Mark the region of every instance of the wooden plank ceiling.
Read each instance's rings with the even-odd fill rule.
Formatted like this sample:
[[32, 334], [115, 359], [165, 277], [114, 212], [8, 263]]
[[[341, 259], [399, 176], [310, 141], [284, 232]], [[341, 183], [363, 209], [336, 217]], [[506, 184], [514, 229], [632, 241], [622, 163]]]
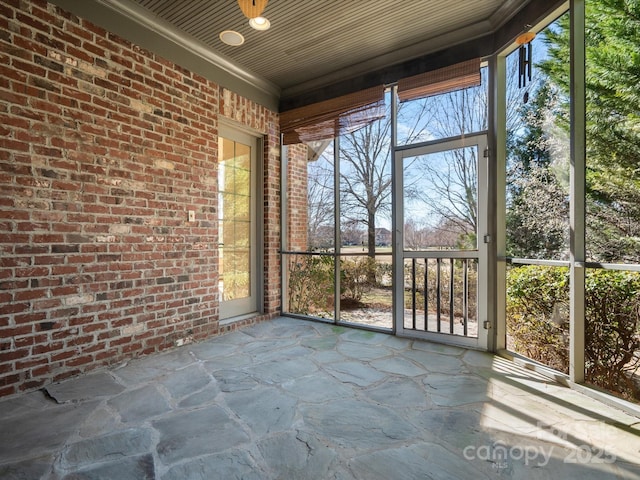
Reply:
[[[500, 27], [527, 4], [526, 0], [270, 0], [263, 14], [271, 23], [270, 30], [261, 32], [251, 28], [235, 0], [117, 0], [121, 3], [134, 4], [148, 12], [149, 17], [170, 25], [246, 70], [276, 85], [284, 97], [295, 95], [331, 84], [339, 80], [357, 76], [480, 37]], [[245, 36], [245, 43], [237, 47], [228, 46], [221, 42], [218, 35], [224, 30], [234, 30]]]

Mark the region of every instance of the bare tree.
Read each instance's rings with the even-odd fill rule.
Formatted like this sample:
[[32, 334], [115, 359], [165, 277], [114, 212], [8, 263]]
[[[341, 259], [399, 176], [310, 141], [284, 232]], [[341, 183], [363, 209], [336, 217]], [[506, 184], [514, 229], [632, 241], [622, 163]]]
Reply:
[[411, 218], [404, 221], [404, 247], [415, 250], [423, 248], [427, 245], [428, 230], [421, 224], [414, 219]]
[[386, 118], [370, 124], [354, 132], [343, 135], [340, 139], [340, 179], [342, 223], [359, 223], [367, 228], [367, 252], [370, 257], [375, 257], [375, 239], [376, 215], [388, 211], [390, 207], [391, 179], [389, 140], [390, 122]]
[[[419, 205], [418, 209], [429, 213], [431, 218], [431, 228], [435, 231], [445, 224], [448, 230], [458, 232], [461, 241], [475, 236], [478, 224], [478, 166], [479, 156], [485, 154], [474, 147], [464, 147], [436, 154], [420, 157], [414, 165], [405, 164], [405, 197]], [[488, 130], [488, 97], [486, 77], [486, 69], [481, 70], [482, 81], [480, 85], [422, 99], [411, 103], [422, 103], [421, 111], [429, 111], [434, 113], [425, 128], [431, 133], [432, 138], [443, 139]], [[512, 106], [521, 101], [524, 91], [517, 88], [517, 64], [509, 63], [507, 79], [507, 105]], [[522, 119], [515, 108], [507, 108], [507, 125], [510, 132], [521, 128]], [[537, 77], [532, 80], [535, 84], [539, 81]]]
[[[391, 120], [389, 110], [384, 117], [358, 130], [344, 135], [340, 137], [340, 180], [342, 220], [344, 224], [357, 222], [363, 225], [367, 232], [367, 255], [375, 258], [377, 216], [391, 214], [391, 186], [392, 178], [390, 142]], [[399, 118], [407, 118], [411, 121], [404, 124], [403, 137], [406, 143], [424, 140], [430, 136], [427, 126], [429, 122], [425, 120], [433, 116], [427, 105], [416, 105], [410, 113], [405, 105], [400, 105], [398, 112]]]
[[341, 238], [343, 245], [361, 245], [366, 234], [366, 232], [363, 227], [359, 222], [355, 221], [348, 221], [344, 222], [341, 222]]
[[[423, 211], [429, 212], [433, 229], [440, 224], [447, 224], [452, 226], [463, 235], [476, 235], [478, 216], [477, 181], [478, 155], [483, 155], [474, 147], [465, 147], [420, 157], [415, 165], [405, 165], [405, 177], [413, 177], [409, 189], [405, 184], [405, 195]], [[436, 113], [428, 128], [435, 138], [450, 138], [487, 129], [488, 116], [486, 82], [482, 85], [422, 99], [417, 101], [427, 105], [426, 109]]]
[[334, 221], [334, 202], [333, 173], [326, 163], [318, 161], [308, 163], [307, 197], [308, 201], [308, 233], [309, 245], [312, 249], [319, 248], [324, 248], [332, 245], [333, 241]]
[[[340, 136], [340, 160], [341, 230], [358, 223], [366, 229], [367, 255], [375, 257], [376, 239], [376, 228], [382, 215], [390, 216], [391, 204], [392, 161], [390, 147], [391, 120], [388, 111], [385, 117], [353, 132]], [[430, 213], [436, 220], [430, 223], [432, 229], [442, 224], [455, 225], [455, 230], [468, 234], [475, 233], [477, 225], [477, 169], [478, 153], [475, 149], [465, 148], [449, 152], [436, 163], [421, 163], [421, 159], [408, 160], [404, 168], [414, 168], [416, 173], [405, 177], [404, 194], [408, 201], [422, 204], [421, 211]], [[398, 110], [398, 135], [400, 144], [409, 144], [485, 130], [488, 118], [486, 81], [481, 86], [430, 97], [424, 99], [401, 103]], [[325, 160], [333, 169], [333, 159], [325, 155]]]
[[424, 159], [419, 166], [423, 175], [421, 183], [415, 187], [412, 200], [420, 202], [437, 218], [438, 223], [444, 222], [455, 226], [466, 235], [476, 233], [478, 218], [477, 187], [477, 166], [478, 160], [476, 148], [465, 147], [461, 149], [445, 152], [436, 160]]

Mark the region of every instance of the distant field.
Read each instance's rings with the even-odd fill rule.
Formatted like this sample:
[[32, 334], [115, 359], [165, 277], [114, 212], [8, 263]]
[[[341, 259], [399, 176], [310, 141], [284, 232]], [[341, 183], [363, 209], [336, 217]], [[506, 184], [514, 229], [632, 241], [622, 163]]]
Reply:
[[[341, 253], [346, 253], [351, 254], [358, 253], [367, 254], [367, 247], [357, 246], [347, 246], [341, 248]], [[387, 255], [392, 253], [392, 247], [376, 247], [376, 254], [383, 254]]]
[[[392, 247], [376, 247], [376, 262], [383, 264], [392, 264]], [[362, 254], [363, 256], [367, 254], [367, 248], [360, 246], [349, 246], [341, 248], [341, 253], [346, 254]]]

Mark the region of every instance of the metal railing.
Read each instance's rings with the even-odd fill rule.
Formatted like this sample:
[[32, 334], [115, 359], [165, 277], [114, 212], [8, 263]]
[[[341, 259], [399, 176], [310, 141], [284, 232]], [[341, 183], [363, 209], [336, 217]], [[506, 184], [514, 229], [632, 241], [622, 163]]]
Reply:
[[[405, 258], [405, 324], [405, 329], [477, 337], [477, 269], [478, 260], [476, 256], [450, 256], [449, 258], [438, 255], [424, 258]], [[475, 329], [469, 328], [472, 323], [476, 325]], [[409, 306], [406, 305], [410, 298]]]

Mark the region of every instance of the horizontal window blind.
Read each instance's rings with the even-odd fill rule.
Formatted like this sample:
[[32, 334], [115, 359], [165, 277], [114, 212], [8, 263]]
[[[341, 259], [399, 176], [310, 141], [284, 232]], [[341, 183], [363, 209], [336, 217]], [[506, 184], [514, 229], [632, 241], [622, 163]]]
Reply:
[[398, 97], [401, 102], [451, 92], [456, 90], [480, 85], [481, 81], [480, 72], [480, 59], [478, 58], [435, 70], [398, 80]]
[[283, 112], [280, 116], [280, 125], [284, 138], [284, 144], [302, 143], [332, 138], [341, 134], [357, 130], [369, 123], [384, 117], [384, 86], [378, 86]]
[[[385, 116], [384, 100], [384, 86], [381, 85], [283, 112], [280, 115], [280, 126], [284, 144], [304, 143], [328, 139], [354, 131]], [[398, 84], [398, 95], [401, 102], [449, 92], [460, 89], [480, 85], [480, 59], [478, 58], [410, 77], [399, 79]]]

